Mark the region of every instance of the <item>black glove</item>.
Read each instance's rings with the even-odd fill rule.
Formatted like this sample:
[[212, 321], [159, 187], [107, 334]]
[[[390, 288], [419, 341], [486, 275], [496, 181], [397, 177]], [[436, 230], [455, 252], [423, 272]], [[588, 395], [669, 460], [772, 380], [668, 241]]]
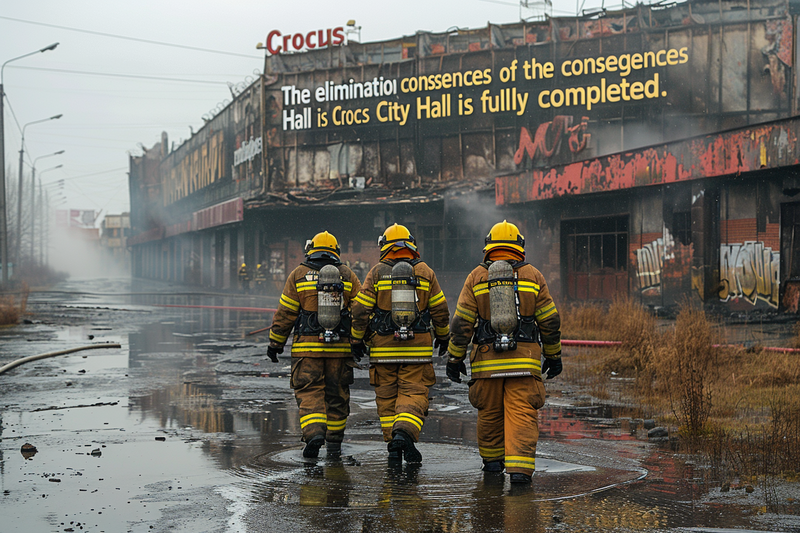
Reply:
[[273, 363], [278, 363], [278, 354], [283, 353], [283, 348], [278, 348], [271, 345], [267, 347], [267, 355]]
[[553, 378], [562, 372], [562, 363], [561, 358], [551, 358], [545, 357], [544, 362], [542, 366], [542, 373], [547, 373], [547, 379], [551, 379]]
[[434, 348], [438, 348], [438, 353], [439, 357], [444, 357], [447, 352], [447, 350], [449, 343], [449, 338], [440, 339], [435, 337], [433, 344]]
[[461, 374], [467, 375], [466, 366], [463, 359], [459, 361], [452, 360], [447, 363], [446, 368], [446, 374], [448, 378], [452, 381], [458, 383], [462, 382], [460, 375]]
[[367, 353], [367, 347], [363, 340], [356, 342], [352, 342], [350, 345], [352, 355], [354, 359], [358, 364]]

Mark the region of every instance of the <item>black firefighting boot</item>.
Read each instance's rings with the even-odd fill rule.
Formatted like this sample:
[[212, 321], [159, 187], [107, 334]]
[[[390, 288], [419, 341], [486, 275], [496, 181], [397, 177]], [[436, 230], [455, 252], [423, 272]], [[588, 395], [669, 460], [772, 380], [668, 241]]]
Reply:
[[398, 466], [402, 464], [402, 446], [394, 445], [394, 439], [387, 444], [388, 454], [388, 462], [390, 466]]
[[532, 476], [522, 473], [510, 473], [510, 482], [513, 484], [531, 484], [532, 480]]
[[500, 460], [486, 461], [484, 458], [483, 462], [483, 466], [482, 470], [487, 473], [502, 473], [504, 469], [504, 461]]
[[326, 456], [329, 458], [333, 458], [338, 459], [341, 455], [342, 442], [326, 442]]
[[307, 442], [305, 447], [303, 450], [303, 457], [308, 458], [317, 458], [321, 447], [325, 442], [324, 436], [319, 435], [314, 437], [313, 437]]
[[[399, 455], [402, 453], [408, 463], [422, 463], [422, 455], [416, 448], [412, 437], [402, 430], [398, 428], [393, 435], [393, 439], [388, 443], [388, 448], [390, 456], [390, 460], [398, 460], [400, 459]], [[397, 453], [398, 458], [393, 458], [393, 452]]]

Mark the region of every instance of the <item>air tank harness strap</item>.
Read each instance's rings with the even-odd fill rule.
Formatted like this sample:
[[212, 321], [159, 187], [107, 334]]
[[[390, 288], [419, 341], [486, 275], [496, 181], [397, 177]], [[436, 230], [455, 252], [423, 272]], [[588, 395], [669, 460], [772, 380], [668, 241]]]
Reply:
[[[518, 284], [518, 273], [514, 270], [513, 285], [514, 283], [515, 305], [518, 322], [518, 324], [513, 333], [514, 340], [518, 342], [539, 343], [539, 331], [534, 316], [522, 316], [520, 312], [520, 302]], [[497, 337], [496, 332], [492, 329], [490, 320], [487, 320], [479, 316], [477, 322], [473, 338], [473, 344], [482, 345], [486, 344], [493, 345]], [[512, 280], [512, 278], [502, 278], [493, 280], [489, 282], [489, 287], [501, 284]]]
[[[369, 328], [372, 332], [382, 336], [389, 335], [393, 335], [395, 331], [400, 330], [391, 317], [391, 311], [376, 308], [373, 313], [370, 319]], [[429, 331], [431, 327], [431, 317], [429, 309], [424, 309], [413, 324], [411, 329], [415, 333], [424, 333]]]
[[[294, 330], [295, 334], [302, 336], [307, 336], [318, 335], [326, 330], [319, 324], [317, 313], [308, 311], [301, 309], [295, 321]], [[349, 311], [346, 309], [341, 310], [341, 319], [339, 325], [335, 328], [335, 332], [342, 338], [350, 336], [351, 319]]]

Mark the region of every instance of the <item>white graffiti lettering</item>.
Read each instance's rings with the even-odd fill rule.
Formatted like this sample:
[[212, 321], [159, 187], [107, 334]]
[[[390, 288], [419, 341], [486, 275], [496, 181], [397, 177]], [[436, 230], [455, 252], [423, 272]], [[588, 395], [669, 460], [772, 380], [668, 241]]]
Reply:
[[763, 242], [752, 241], [741, 244], [721, 244], [720, 269], [720, 287], [719, 296], [722, 301], [736, 300], [742, 298], [754, 305], [760, 300], [766, 303], [771, 307], [777, 308], [779, 300], [779, 279], [780, 253], [772, 251], [771, 247], [765, 247]]
[[250, 161], [262, 152], [262, 138], [260, 137], [253, 140], [252, 136], [250, 141], [244, 141], [239, 149], [235, 150], [234, 155], [234, 166], [238, 166], [242, 163]]
[[674, 240], [666, 227], [663, 231], [663, 237], [655, 240], [639, 249], [636, 250], [637, 266], [637, 278], [639, 282], [639, 289], [643, 290], [661, 285], [661, 272], [665, 259], [670, 259], [674, 258]]

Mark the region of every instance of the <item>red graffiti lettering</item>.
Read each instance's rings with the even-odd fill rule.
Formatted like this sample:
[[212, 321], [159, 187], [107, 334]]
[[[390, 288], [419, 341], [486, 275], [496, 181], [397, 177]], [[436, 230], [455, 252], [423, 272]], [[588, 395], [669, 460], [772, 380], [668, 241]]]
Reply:
[[588, 117], [583, 117], [580, 124], [572, 126], [573, 116], [555, 116], [553, 121], [543, 123], [539, 125], [533, 138], [526, 127], [521, 127], [519, 146], [514, 156], [514, 161], [517, 166], [522, 163], [526, 154], [533, 161], [539, 153], [543, 158], [549, 158], [559, 153], [563, 137], [568, 137], [569, 150], [573, 153], [577, 153], [583, 150], [587, 145], [592, 135], [585, 133], [588, 126]]
[[592, 135], [585, 133], [588, 126], [589, 117], [582, 117], [581, 123], [572, 127], [567, 129], [565, 133], [569, 135], [569, 148], [572, 153], [577, 153], [583, 150], [587, 145]]

